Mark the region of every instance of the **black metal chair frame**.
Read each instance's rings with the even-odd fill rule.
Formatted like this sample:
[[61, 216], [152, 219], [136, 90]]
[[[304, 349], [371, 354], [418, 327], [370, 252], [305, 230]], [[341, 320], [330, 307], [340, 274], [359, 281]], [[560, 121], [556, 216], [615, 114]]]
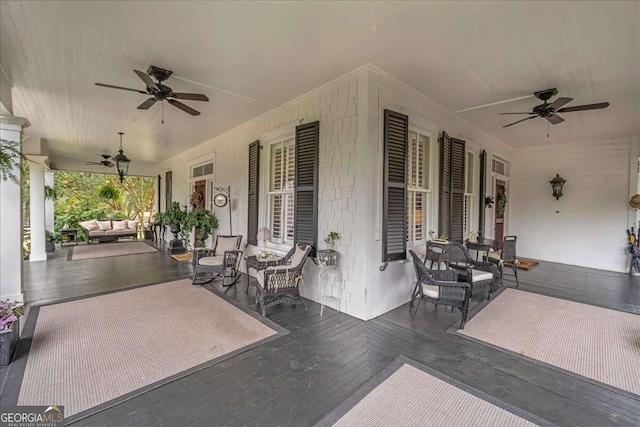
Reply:
[[[299, 264], [295, 266], [291, 266], [291, 262], [296, 249], [296, 245], [280, 260], [276, 261], [274, 265], [262, 270], [264, 275], [263, 286], [257, 284], [256, 289], [256, 297], [255, 302], [261, 306], [261, 315], [267, 317], [266, 309], [267, 307], [286, 302], [293, 304], [301, 303], [307, 309], [306, 304], [300, 294], [299, 287], [302, 280], [302, 273], [304, 265], [311, 251], [311, 246], [306, 244], [296, 244], [305, 251], [305, 255]], [[279, 268], [277, 267], [289, 266], [291, 268]]]
[[515, 276], [516, 282], [516, 287], [519, 287], [519, 281], [518, 274], [516, 248], [517, 236], [505, 236], [503, 241], [501, 253], [499, 260], [494, 258], [488, 257], [486, 258], [488, 262], [496, 263], [497, 265], [500, 278], [500, 283], [503, 287], [504, 263], [507, 261]]
[[[417, 311], [422, 300], [433, 303], [437, 306], [442, 305], [449, 306], [453, 309], [458, 308], [462, 314], [460, 325], [460, 329], [463, 329], [467, 319], [471, 294], [471, 287], [467, 282], [458, 282], [458, 272], [452, 269], [444, 270], [433, 270], [427, 269], [425, 265], [415, 253], [414, 251], [410, 250], [414, 265], [417, 280], [414, 288], [409, 306], [411, 313], [411, 318], [414, 323]], [[423, 285], [438, 286], [438, 298], [434, 298], [423, 293]]]
[[[222, 286], [227, 287], [234, 285], [240, 276], [239, 270], [239, 266], [242, 259], [243, 252], [239, 250], [242, 239], [242, 235], [234, 236], [217, 235], [215, 240], [213, 249], [207, 248], [198, 248], [194, 249], [194, 273], [192, 281], [193, 284], [205, 284], [222, 276]], [[219, 238], [237, 238], [236, 249], [224, 251], [222, 264], [218, 265], [199, 265], [199, 259], [206, 257], [212, 257], [217, 255], [216, 251]], [[227, 278], [232, 279], [231, 283], [225, 284]]]
[[[467, 249], [462, 243], [456, 242], [452, 242], [446, 247], [444, 256], [447, 267], [458, 272], [458, 280], [471, 284], [471, 294], [479, 290], [487, 289], [488, 293], [487, 299], [491, 299], [492, 288], [498, 276], [498, 267], [492, 263], [484, 261], [476, 261], [470, 255]], [[472, 270], [478, 270], [492, 273], [492, 278], [480, 281], [473, 281]]]

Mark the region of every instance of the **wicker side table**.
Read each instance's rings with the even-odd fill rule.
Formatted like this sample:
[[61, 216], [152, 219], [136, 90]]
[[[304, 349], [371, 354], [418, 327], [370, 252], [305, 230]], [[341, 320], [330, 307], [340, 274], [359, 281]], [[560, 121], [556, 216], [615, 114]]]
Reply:
[[322, 316], [325, 305], [335, 308], [339, 312], [341, 312], [343, 285], [343, 279], [341, 270], [336, 265], [331, 265], [329, 266], [321, 266], [319, 274], [319, 299], [321, 306], [320, 315]]

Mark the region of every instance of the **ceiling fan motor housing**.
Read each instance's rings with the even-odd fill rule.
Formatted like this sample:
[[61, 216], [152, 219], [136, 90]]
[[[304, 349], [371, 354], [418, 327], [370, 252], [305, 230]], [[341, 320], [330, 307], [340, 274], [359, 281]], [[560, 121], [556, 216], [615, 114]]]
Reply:
[[544, 90], [535, 92], [534, 91], [534, 96], [539, 99], [545, 102], [548, 100], [552, 97], [558, 94], [558, 92], [556, 88], [552, 88]]

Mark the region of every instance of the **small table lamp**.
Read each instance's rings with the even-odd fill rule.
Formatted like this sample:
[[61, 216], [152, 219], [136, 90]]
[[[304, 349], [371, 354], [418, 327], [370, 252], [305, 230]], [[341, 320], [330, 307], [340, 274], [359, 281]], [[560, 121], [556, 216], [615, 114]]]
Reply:
[[257, 235], [257, 239], [258, 241], [262, 241], [262, 251], [260, 255], [263, 259], [267, 256], [266, 251], [266, 243], [270, 238], [270, 230], [266, 227], [261, 227], [258, 231]]

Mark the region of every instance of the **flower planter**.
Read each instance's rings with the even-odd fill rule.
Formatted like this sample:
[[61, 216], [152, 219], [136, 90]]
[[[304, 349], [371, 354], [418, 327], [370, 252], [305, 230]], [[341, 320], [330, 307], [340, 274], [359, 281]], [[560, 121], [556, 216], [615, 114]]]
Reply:
[[317, 260], [319, 265], [324, 266], [332, 266], [336, 265], [337, 261], [337, 252], [334, 250], [319, 250], [317, 253]]
[[10, 362], [19, 338], [19, 320], [15, 320], [17, 321], [12, 322], [8, 328], [0, 331], [0, 366], [8, 365]]
[[55, 251], [55, 241], [47, 241], [46, 246], [46, 252], [51, 252]]

